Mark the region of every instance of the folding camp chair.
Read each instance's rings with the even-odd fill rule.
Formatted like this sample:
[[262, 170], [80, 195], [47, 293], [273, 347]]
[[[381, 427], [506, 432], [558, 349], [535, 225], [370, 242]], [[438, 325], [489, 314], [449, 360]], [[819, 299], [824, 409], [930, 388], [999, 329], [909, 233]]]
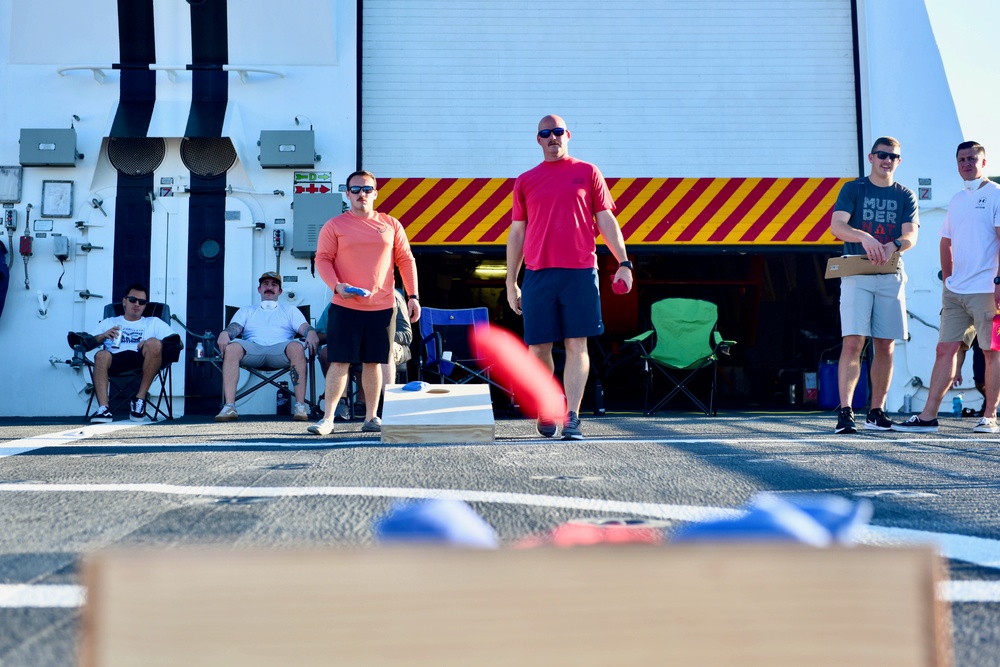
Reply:
[[[280, 390], [289, 391], [277, 383], [280, 379], [291, 372], [291, 365], [286, 365], [279, 367], [251, 367], [241, 363], [240, 368], [260, 380], [250, 386], [245, 386], [237, 392], [235, 398], [236, 402], [266, 385], [271, 385]], [[306, 377], [304, 381], [308, 382], [308, 394], [305, 398], [305, 402], [313, 415], [319, 412], [316, 396], [316, 385], [315, 356], [311, 356], [306, 348]], [[239, 308], [234, 306], [226, 306], [225, 323], [229, 325]], [[310, 305], [299, 305], [298, 308], [302, 313], [306, 321], [310, 322]], [[222, 358], [215, 356], [206, 360], [218, 368], [222, 373]], [[246, 384], [250, 385], [252, 379]]]
[[[730, 347], [735, 341], [724, 340], [716, 329], [718, 314], [717, 305], [705, 301], [675, 298], [655, 302], [650, 310], [653, 329], [626, 341], [639, 346], [647, 375], [645, 415], [650, 416], [661, 410], [666, 403], [679, 393], [683, 393], [707, 415], [716, 415], [715, 404], [718, 354], [729, 354]], [[688, 384], [701, 370], [710, 368], [711, 382], [707, 405], [693, 393]], [[673, 386], [670, 392], [651, 407], [654, 369], [669, 379]]]
[[419, 366], [419, 379], [424, 380], [427, 375], [437, 378], [438, 382], [462, 384], [475, 380], [483, 381], [499, 389], [513, 400], [511, 391], [490, 378], [490, 367], [482, 358], [470, 337], [471, 330], [476, 327], [489, 327], [489, 310], [483, 307], [464, 309], [446, 309], [422, 308], [419, 322], [421, 339]]
[[[173, 419], [172, 406], [172, 364], [177, 361], [184, 346], [179, 334], [174, 334], [163, 339], [161, 367], [147, 394], [146, 406], [151, 419], [155, 421], [161, 416], [166, 419]], [[142, 368], [109, 376], [109, 409], [113, 413], [128, 405], [142, 380]], [[68, 336], [68, 343], [74, 350], [74, 357], [70, 364], [75, 367], [82, 365], [88, 369], [91, 385], [94, 385], [94, 362], [85, 354], [99, 346], [94, 337], [87, 334], [70, 332]], [[143, 313], [143, 317], [157, 317], [170, 325], [171, 318], [169, 305], [163, 303], [148, 301]], [[105, 305], [103, 315], [104, 319], [124, 315], [124, 309], [121, 302]], [[96, 396], [92, 391], [84, 415], [90, 415]]]

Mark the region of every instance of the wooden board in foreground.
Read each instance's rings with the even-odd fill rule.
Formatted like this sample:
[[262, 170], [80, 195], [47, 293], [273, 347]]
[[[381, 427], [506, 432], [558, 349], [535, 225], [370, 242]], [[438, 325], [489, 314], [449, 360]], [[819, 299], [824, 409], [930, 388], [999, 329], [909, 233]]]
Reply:
[[494, 420], [488, 384], [434, 384], [426, 391], [414, 392], [401, 390], [402, 385], [388, 385], [385, 390], [382, 418], [382, 443], [442, 443], [465, 442], [494, 442]]
[[859, 667], [922, 667], [950, 665], [950, 626], [947, 606], [934, 598], [941, 563], [929, 548], [814, 550], [795, 546], [714, 546], [608, 547], [491, 551], [447, 549], [279, 552], [200, 551], [110, 552], [92, 555], [83, 567], [88, 600], [84, 609], [82, 663], [86, 667], [323, 665], [434, 667], [624, 666]]

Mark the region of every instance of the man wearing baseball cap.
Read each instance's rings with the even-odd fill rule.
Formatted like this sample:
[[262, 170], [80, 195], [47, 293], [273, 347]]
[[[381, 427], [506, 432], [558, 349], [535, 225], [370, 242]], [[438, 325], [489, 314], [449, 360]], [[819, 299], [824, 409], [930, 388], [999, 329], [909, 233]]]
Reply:
[[[277, 272], [269, 271], [261, 275], [257, 291], [261, 297], [261, 304], [241, 308], [237, 311], [229, 325], [218, 337], [219, 353], [223, 360], [223, 384], [224, 406], [214, 421], [223, 422], [236, 420], [238, 416], [235, 406], [236, 389], [241, 365], [268, 370], [277, 370], [290, 365], [295, 401], [292, 418], [297, 421], [308, 421], [308, 411], [305, 404], [306, 347], [310, 355], [315, 354], [319, 337], [298, 308], [278, 301], [282, 291], [282, 278]], [[295, 340], [296, 335], [304, 336], [304, 340]]]

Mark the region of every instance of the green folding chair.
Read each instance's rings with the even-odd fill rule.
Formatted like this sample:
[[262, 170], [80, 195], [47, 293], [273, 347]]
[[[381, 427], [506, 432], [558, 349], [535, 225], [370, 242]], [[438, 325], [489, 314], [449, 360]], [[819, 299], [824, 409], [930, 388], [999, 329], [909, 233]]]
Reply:
[[[715, 402], [718, 354], [728, 354], [735, 341], [724, 340], [717, 330], [718, 309], [715, 304], [706, 301], [676, 298], [670, 298], [654, 303], [651, 309], [651, 318], [653, 329], [626, 341], [639, 346], [647, 377], [647, 386], [644, 415], [650, 416], [661, 410], [672, 398], [683, 392], [705, 415], [716, 415]], [[696, 396], [688, 385], [704, 368], [711, 371], [711, 384], [707, 404]], [[651, 407], [656, 370], [670, 381], [672, 388], [666, 395]]]

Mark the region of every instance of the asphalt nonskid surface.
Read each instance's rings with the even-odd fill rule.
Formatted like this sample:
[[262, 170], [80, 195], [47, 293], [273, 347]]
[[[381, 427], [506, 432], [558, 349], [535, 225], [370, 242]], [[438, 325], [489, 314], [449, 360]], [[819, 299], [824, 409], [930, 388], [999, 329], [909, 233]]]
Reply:
[[1000, 435], [972, 433], [975, 420], [942, 418], [939, 433], [915, 434], [862, 430], [852, 435], [834, 435], [835, 413], [723, 413], [716, 417], [670, 411], [650, 418], [635, 414], [583, 415], [584, 441], [541, 438], [527, 419], [499, 419], [493, 443], [382, 445], [379, 435], [360, 432], [361, 421], [338, 423], [332, 436], [310, 436], [305, 423], [266, 415], [218, 425], [208, 417], [187, 417], [162, 423], [92, 425], [64, 419], [0, 420], [0, 665], [75, 665], [83, 599], [78, 567], [85, 554], [110, 547], [172, 548], [208, 544], [230, 548], [375, 547], [373, 523], [402, 498], [445, 497], [464, 500], [497, 531], [505, 547], [569, 521], [622, 522], [662, 527], [668, 537], [679, 526], [732, 512], [761, 491], [787, 495], [824, 493], [874, 503], [872, 523], [859, 535], [863, 543], [932, 542], [948, 558], [949, 578], [939, 594], [952, 603], [956, 665], [1000, 665]]

